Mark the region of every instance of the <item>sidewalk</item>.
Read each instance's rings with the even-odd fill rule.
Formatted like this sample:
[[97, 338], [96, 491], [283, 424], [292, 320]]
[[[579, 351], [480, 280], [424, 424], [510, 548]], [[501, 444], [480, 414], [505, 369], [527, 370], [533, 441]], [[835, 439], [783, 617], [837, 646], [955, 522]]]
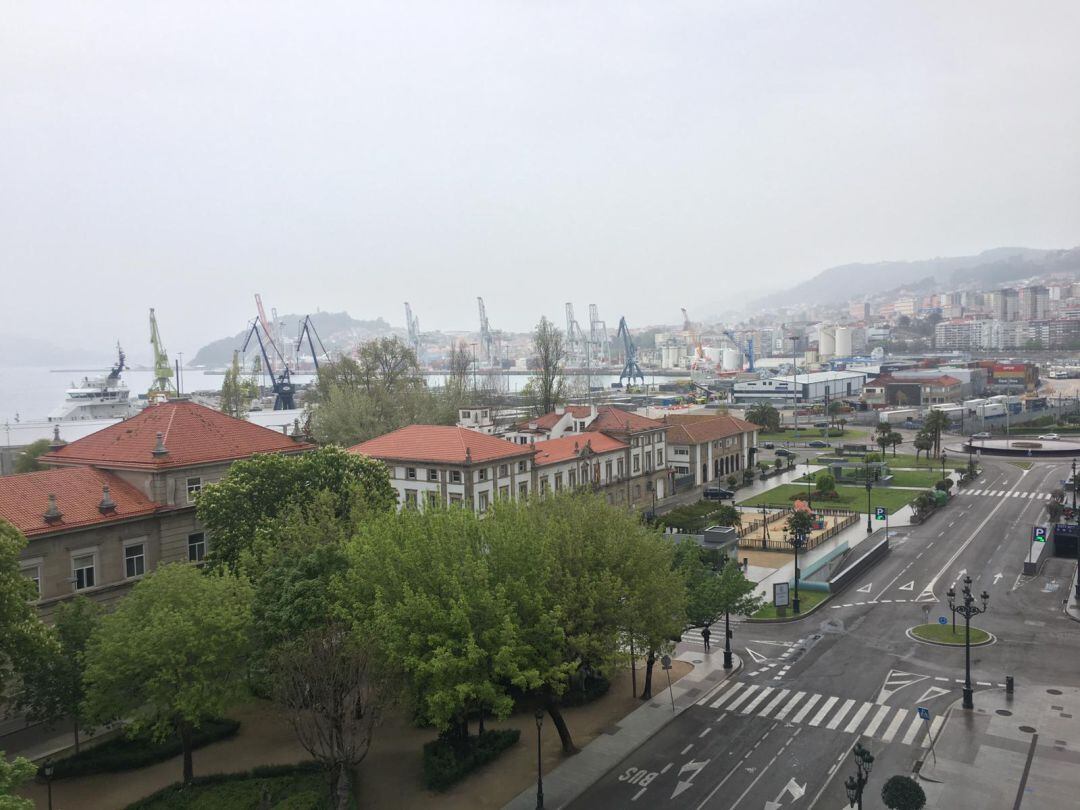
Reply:
[[927, 751], [918, 777], [927, 796], [927, 807], [977, 807], [981, 810], [1055, 810], [1075, 806], [1080, 787], [1080, 729], [1074, 717], [1080, 715], [1080, 688], [1059, 686], [1051, 687], [1020, 683], [1011, 699], [1002, 689], [977, 690], [974, 696], [975, 711], [964, 711], [959, 700], [948, 709], [946, 720], [933, 746], [937, 762]]
[[[666, 687], [665, 673], [658, 664], [654, 673], [654, 699], [630, 713], [616, 724], [613, 732], [599, 736], [579, 753], [567, 759], [543, 777], [545, 807], [552, 809], [564, 807], [680, 714], [741, 669], [743, 661], [733, 653], [734, 666], [730, 672], [723, 671], [723, 646], [716, 646], [710, 653], [689, 650], [674, 657], [694, 664], [694, 669], [674, 684], [670, 692]], [[504, 806], [504, 810], [533, 810], [536, 806], [536, 786], [531, 786]], [[675, 711], [671, 711], [673, 694]]]
[[1076, 586], [1077, 576], [1080, 575], [1080, 566], [1078, 566], [1071, 580], [1065, 608], [1066, 615], [1070, 618], [1076, 621], [1080, 621], [1080, 604], [1076, 597]]

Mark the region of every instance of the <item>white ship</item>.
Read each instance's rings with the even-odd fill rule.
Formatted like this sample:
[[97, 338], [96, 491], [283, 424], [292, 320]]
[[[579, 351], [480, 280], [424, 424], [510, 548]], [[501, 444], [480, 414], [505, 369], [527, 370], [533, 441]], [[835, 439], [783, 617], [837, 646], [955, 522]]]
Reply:
[[120, 376], [125, 367], [125, 355], [118, 344], [118, 362], [112, 368], [108, 375], [95, 378], [84, 377], [80, 383], [72, 383], [72, 387], [67, 389], [65, 401], [47, 417], [49, 422], [77, 421], [119, 418], [123, 419], [135, 415], [144, 406], [130, 398], [130, 391]]

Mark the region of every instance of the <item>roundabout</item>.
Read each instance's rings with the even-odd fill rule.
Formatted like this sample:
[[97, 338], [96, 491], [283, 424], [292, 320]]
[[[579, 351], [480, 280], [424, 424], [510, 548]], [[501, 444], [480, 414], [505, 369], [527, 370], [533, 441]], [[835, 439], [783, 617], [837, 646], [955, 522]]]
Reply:
[[[908, 637], [915, 641], [938, 646], [956, 647], [961, 648], [965, 646], [965, 636], [963, 628], [958, 628], [954, 631], [948, 623], [944, 625], [933, 623], [908, 628], [905, 632]], [[971, 638], [970, 647], [986, 646], [994, 643], [998, 640], [994, 635], [978, 628], [972, 627], [970, 631]]]
[[1030, 437], [1020, 437], [981, 439], [968, 439], [947, 448], [951, 452], [966, 454], [972, 452], [988, 456], [1035, 458], [1055, 458], [1076, 456], [1080, 451], [1080, 441], [1067, 439], [1041, 440], [1034, 436]]

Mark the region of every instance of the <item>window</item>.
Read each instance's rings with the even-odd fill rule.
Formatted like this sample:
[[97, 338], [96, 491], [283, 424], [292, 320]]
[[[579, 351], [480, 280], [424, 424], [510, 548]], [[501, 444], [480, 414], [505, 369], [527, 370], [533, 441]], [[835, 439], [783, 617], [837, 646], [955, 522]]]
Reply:
[[40, 598], [42, 593], [41, 580], [41, 564], [25, 565], [21, 569], [22, 574], [34, 583], [36, 597]]
[[410, 468], [406, 468], [406, 478], [410, 480], [416, 480], [417, 476], [417, 472], [416, 468], [408, 467]]
[[461, 494], [449, 494], [449, 503], [452, 505], [461, 505], [463, 500]]
[[505, 464], [501, 464], [499, 468], [498, 474], [500, 478], [505, 477], [509, 475], [509, 465]]
[[644, 459], [646, 473], [652, 470], [652, 452], [647, 450], [644, 454]]
[[438, 481], [439, 475], [438, 470], [429, 468], [427, 472], [427, 477], [429, 481]]
[[632, 469], [634, 473], [640, 472], [640, 455], [634, 455], [632, 459]]
[[509, 485], [504, 485], [499, 488], [499, 497], [502, 499], [509, 499], [510, 495], [510, 489]]
[[639, 484], [635, 485], [635, 498], [640, 498], [641, 496], [641, 486], [642, 485]]
[[624, 475], [624, 459], [620, 457], [617, 461], [617, 475], [620, 480]]
[[544, 475], [546, 476], [541, 477], [539, 483], [540, 489], [540, 493], [543, 494], [547, 492], [548, 488], [548, 476]]
[[488, 493], [484, 491], [479, 493], [478, 494], [478, 511], [482, 513], [487, 511], [489, 500]]
[[450, 478], [452, 483], [461, 483], [462, 479], [462, 474], [460, 470], [452, 470], [450, 474]]
[[430, 490], [427, 494], [427, 505], [433, 507], [438, 506], [439, 502], [439, 493]]
[[477, 481], [483, 481], [487, 480], [487, 468], [482, 468], [477, 470]]
[[563, 473], [556, 473], [554, 476], [554, 488], [556, 492], [561, 491], [563, 484]]
[[519, 498], [525, 498], [528, 494], [528, 482], [523, 481], [518, 484], [518, 492]]
[[79, 590], [94, 587], [95, 583], [95, 554], [91, 553], [74, 557], [72, 559], [75, 590]]
[[202, 482], [201, 477], [188, 477], [186, 480], [186, 494], [187, 503], [191, 504], [195, 503], [196, 498], [201, 490]]
[[609, 460], [605, 462], [605, 477], [607, 481], [611, 481], [612, 477], [612, 462]]
[[415, 509], [417, 506], [417, 490], [413, 489], [406, 489], [404, 492], [404, 504], [406, 508], [411, 508]]
[[[576, 470], [572, 469], [568, 473], [568, 485], [572, 488], [576, 486]], [[583, 478], [584, 481], [584, 475]]]
[[129, 545], [124, 548], [125, 576], [129, 578], [141, 576], [145, 573], [145, 568], [144, 545], [141, 543]]
[[518, 462], [518, 472], [522, 473], [527, 472], [528, 467], [527, 466], [527, 460], [523, 460]]
[[188, 558], [189, 562], [201, 562], [205, 559], [206, 548], [205, 533], [200, 532], [188, 535]]
[[466, 420], [471, 418], [471, 412], [466, 410], [467, 411], [462, 411], [462, 419], [466, 419]]
[[656, 464], [658, 468], [663, 466], [663, 449], [656, 449]]

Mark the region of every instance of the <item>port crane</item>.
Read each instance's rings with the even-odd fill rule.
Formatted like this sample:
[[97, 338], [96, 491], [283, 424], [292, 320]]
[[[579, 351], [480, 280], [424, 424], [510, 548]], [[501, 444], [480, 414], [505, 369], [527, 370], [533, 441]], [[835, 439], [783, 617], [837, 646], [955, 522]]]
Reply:
[[625, 357], [625, 363], [619, 378], [620, 385], [625, 380], [631, 382], [638, 378], [644, 385], [645, 379], [637, 358], [637, 348], [630, 334], [625, 317], [620, 317], [617, 335], [623, 342]]
[[[290, 410], [295, 408], [295, 388], [291, 381], [291, 372], [284, 358], [268, 335], [264, 342], [260, 320], [256, 319], [251, 324], [241, 351], [246, 352], [253, 335], [258, 343], [267, 372], [270, 375], [275, 396], [274, 410]], [[282, 371], [275, 373], [266, 345], [268, 343], [272, 346], [281, 362]]]
[[496, 358], [495, 341], [494, 336], [490, 329], [483, 298], [478, 296], [477, 299], [478, 303], [480, 326], [480, 342], [485, 360], [488, 365], [493, 365]]
[[175, 390], [172, 383], [174, 371], [161, 339], [154, 308], [149, 309], [150, 339], [154, 355], [154, 379], [148, 394], [148, 399], [155, 404], [164, 400]]
[[299, 352], [302, 347], [305, 337], [307, 337], [308, 344], [311, 352], [316, 374], [319, 372], [319, 352], [316, 351], [315, 345], [315, 341], [317, 341], [322, 354], [329, 361], [329, 355], [309, 315], [306, 315], [300, 326], [296, 347], [296, 356], [299, 357]]
[[731, 341], [734, 346], [746, 356], [747, 360], [747, 371], [755, 371], [755, 366], [754, 345], [752, 337], [747, 339], [745, 347], [730, 330], [724, 329], [723, 334]]
[[413, 313], [410, 305], [408, 301], [404, 302], [405, 310], [406, 323], [408, 334], [408, 344], [415, 354], [418, 362], [420, 355], [420, 342], [419, 322], [417, 317]]
[[592, 347], [592, 356], [600, 365], [606, 365], [610, 359], [609, 339], [605, 322], [599, 316], [597, 304], [589, 304], [589, 321], [590, 329], [589, 340]]
[[566, 320], [566, 344], [568, 364], [573, 367], [583, 367], [588, 366], [590, 361], [589, 352], [589, 341], [576, 318], [572, 302], [567, 302], [565, 306]]

